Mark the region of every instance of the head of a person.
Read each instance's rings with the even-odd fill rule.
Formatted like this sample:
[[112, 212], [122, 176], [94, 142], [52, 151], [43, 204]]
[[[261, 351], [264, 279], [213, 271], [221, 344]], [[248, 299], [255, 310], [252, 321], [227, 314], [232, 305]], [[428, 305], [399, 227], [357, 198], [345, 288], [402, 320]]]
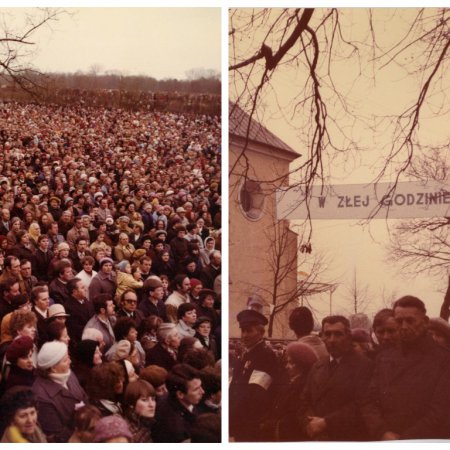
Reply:
[[49, 377], [53, 374], [66, 374], [70, 371], [71, 359], [69, 355], [67, 345], [63, 342], [54, 340], [54, 341], [44, 343], [39, 351], [37, 358], [37, 367], [39, 374], [43, 377]]
[[41, 250], [45, 251], [48, 249], [49, 243], [49, 239], [47, 235], [46, 234], [42, 234], [38, 237], [37, 244], [38, 242], [38, 246]]
[[6, 351], [6, 359], [11, 365], [15, 365], [23, 370], [33, 371], [33, 350], [34, 346], [32, 337], [26, 336], [20, 336], [12, 341], [8, 347]]
[[5, 270], [12, 275], [19, 277], [20, 275], [20, 260], [15, 256], [10, 255], [6, 257], [4, 262]]
[[190, 290], [190, 281], [186, 274], [178, 274], [173, 278], [173, 283], [174, 289], [183, 294], [187, 294]]
[[37, 322], [36, 314], [31, 311], [24, 309], [18, 309], [12, 312], [9, 328], [10, 327], [11, 336], [14, 338], [18, 336], [28, 336], [33, 340], [36, 338], [37, 330], [36, 326]]
[[97, 421], [101, 419], [102, 415], [98, 408], [93, 405], [85, 405], [80, 408], [75, 410], [74, 417], [74, 422], [75, 434], [78, 438], [80, 442], [85, 443], [92, 443], [94, 440], [94, 436], [95, 426]]
[[87, 339], [81, 341], [77, 343], [76, 348], [76, 354], [75, 356], [77, 361], [91, 368], [102, 363], [102, 354], [100, 350], [98, 342], [95, 340]]
[[249, 309], [241, 311], [237, 316], [237, 318], [241, 332], [241, 341], [245, 348], [251, 348], [264, 338], [265, 331], [265, 327], [268, 323], [266, 317], [257, 311]]
[[214, 307], [215, 302], [217, 299], [217, 295], [214, 290], [208, 289], [202, 289], [199, 293], [199, 302], [202, 307], [213, 309]]
[[181, 337], [177, 329], [175, 324], [171, 323], [161, 323], [157, 331], [157, 336], [158, 342], [162, 345], [176, 350], [180, 347]]
[[62, 242], [58, 244], [57, 248], [57, 252], [58, 256], [60, 259], [64, 258], [68, 258], [70, 250], [70, 249], [69, 245], [65, 242]]
[[195, 278], [190, 278], [191, 289], [191, 293], [194, 298], [198, 298], [201, 291], [202, 291], [203, 287], [203, 285], [201, 281]]
[[400, 298], [393, 304], [394, 315], [398, 328], [399, 336], [401, 343], [407, 345], [414, 344], [417, 340], [421, 338], [426, 334], [429, 320], [424, 302], [416, 297], [408, 295]]
[[157, 277], [149, 277], [144, 283], [143, 288], [143, 292], [147, 294], [154, 302], [162, 300], [164, 297], [164, 289], [160, 279]]
[[84, 271], [89, 274], [92, 273], [95, 262], [94, 258], [92, 256], [88, 255], [86, 256], [85, 256], [81, 259], [81, 263]]
[[47, 311], [49, 307], [49, 292], [47, 287], [45, 286], [35, 286], [31, 291], [30, 297], [31, 301], [35, 307], [42, 311]]
[[132, 442], [132, 436], [127, 423], [120, 415], [113, 414], [102, 418], [97, 421], [94, 431], [94, 443], [128, 443]]
[[74, 298], [78, 300], [82, 300], [86, 298], [87, 292], [84, 282], [81, 279], [77, 278], [71, 278], [67, 283], [67, 290], [69, 294], [70, 295]]
[[317, 355], [313, 349], [308, 345], [297, 341], [295, 342], [291, 342], [286, 348], [286, 368], [290, 379], [294, 379], [297, 375], [303, 374], [307, 375], [313, 365], [318, 359]]
[[350, 351], [353, 347], [352, 338], [349, 320], [346, 317], [338, 315], [326, 316], [322, 321], [322, 338], [330, 355], [334, 358], [339, 358]]
[[214, 250], [210, 255], [210, 261], [213, 266], [217, 267], [221, 265], [221, 252], [218, 250]]
[[66, 283], [71, 280], [74, 276], [73, 274], [72, 265], [70, 261], [66, 259], [65, 259], [58, 261], [55, 266], [55, 273], [57, 276], [59, 280]]
[[450, 349], [450, 326], [448, 322], [441, 318], [431, 318], [428, 323], [428, 332], [435, 342], [443, 348]]
[[[214, 367], [215, 361], [213, 353], [204, 347], [202, 345], [196, 338], [187, 337], [182, 340], [180, 347], [179, 356], [179, 361], [183, 363], [187, 364], [194, 368], [198, 370], [202, 370], [208, 367]], [[188, 347], [181, 353], [181, 347], [185, 341], [192, 339], [196, 339], [193, 345]]]
[[381, 310], [377, 312], [373, 320], [372, 328], [377, 340], [380, 347], [383, 348], [390, 347], [394, 345], [398, 342], [399, 336], [398, 328], [397, 324], [395, 320], [394, 313], [393, 309], [386, 308]]
[[37, 401], [30, 387], [16, 386], [7, 391], [0, 399], [0, 421], [2, 430], [7, 427], [12, 426], [16, 427], [19, 432], [25, 439], [29, 436], [32, 436], [38, 428]]
[[289, 327], [293, 330], [297, 337], [300, 337], [308, 335], [311, 333], [314, 327], [314, 321], [313, 316], [309, 308], [302, 306], [293, 309], [289, 317]]
[[197, 320], [197, 316], [196, 309], [195, 305], [191, 303], [183, 303], [178, 307], [177, 312], [177, 316], [178, 320], [181, 320], [186, 324], [191, 327], [195, 324]]
[[9, 302], [10, 303], [12, 303], [13, 298], [18, 297], [16, 296], [20, 295], [20, 291], [19, 278], [14, 276], [14, 277], [6, 279], [6, 280], [1, 286], [2, 294], [3, 298]]
[[95, 328], [89, 327], [91, 328], [85, 328], [83, 331], [81, 340], [88, 340], [88, 339], [96, 341], [101, 352], [103, 353], [103, 351], [106, 345], [105, 340], [104, 342], [104, 337], [101, 331]]
[[128, 289], [123, 292], [120, 298], [120, 302], [121, 306], [125, 311], [129, 313], [134, 312], [137, 308], [138, 299], [137, 298], [137, 294], [132, 290]]
[[80, 229], [82, 228], [83, 224], [81, 216], [76, 216], [74, 219], [74, 226], [76, 229]]
[[149, 419], [153, 418], [155, 416], [156, 404], [156, 392], [153, 386], [147, 381], [139, 378], [138, 380], [130, 382], [125, 389], [122, 405], [126, 415], [131, 416], [134, 414], [140, 418]]
[[113, 269], [113, 261], [111, 258], [107, 257], [104, 257], [100, 259], [99, 264], [100, 271], [107, 275], [111, 273]]
[[194, 328], [199, 335], [207, 338], [210, 336], [212, 327], [212, 323], [210, 318], [205, 316], [200, 316], [197, 320], [194, 326]]
[[204, 394], [201, 378], [199, 371], [187, 364], [176, 364], [169, 373], [166, 381], [166, 385], [170, 396], [178, 400], [185, 407], [189, 408], [198, 404], [201, 400]]
[[96, 296], [92, 299], [94, 310], [96, 315], [102, 315], [108, 317], [115, 315], [115, 305], [112, 298], [110, 294], [100, 294]]
[[82, 253], [84, 253], [86, 250], [88, 246], [88, 241], [85, 237], [81, 236], [77, 238], [75, 243], [77, 252]]
[[50, 341], [59, 341], [69, 345], [70, 339], [66, 325], [60, 321], [51, 321], [47, 326], [47, 336]]
[[132, 319], [128, 317], [119, 317], [117, 321], [113, 328], [116, 341], [127, 340], [131, 342], [135, 342], [137, 338], [137, 329], [136, 322]]
[[142, 273], [146, 274], [150, 272], [152, 265], [152, 261], [150, 257], [147, 256], [143, 256], [139, 259], [139, 263], [140, 267]]
[[94, 366], [91, 371], [86, 387], [86, 392], [91, 400], [107, 400], [115, 402], [119, 399], [123, 393], [124, 387], [125, 375], [124, 370], [118, 362], [107, 362]]
[[165, 396], [167, 393], [166, 381], [168, 373], [167, 370], [160, 366], [156, 365], [150, 365], [140, 370], [142, 371], [139, 372], [140, 379], [144, 380], [150, 383], [154, 387], [155, 391], [155, 396], [160, 397]]

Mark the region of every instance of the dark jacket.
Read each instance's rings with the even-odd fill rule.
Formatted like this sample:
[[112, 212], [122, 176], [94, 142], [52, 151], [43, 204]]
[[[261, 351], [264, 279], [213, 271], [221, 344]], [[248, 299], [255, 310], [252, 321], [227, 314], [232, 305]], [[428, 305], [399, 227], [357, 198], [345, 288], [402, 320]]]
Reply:
[[168, 371], [172, 370], [171, 369], [177, 362], [167, 350], [159, 343], [150, 349], [146, 353], [146, 366], [151, 365], [157, 365], [164, 368]]
[[142, 311], [138, 309], [137, 309], [133, 312], [131, 316], [129, 316], [122, 308], [117, 311], [116, 316], [117, 318], [124, 317], [129, 317], [133, 319], [136, 325], [136, 329], [140, 329], [139, 328], [141, 324], [144, 319], [144, 315]]
[[293, 380], [280, 386], [274, 400], [273, 407], [268, 411], [267, 416], [262, 425], [262, 432], [266, 441], [282, 442], [297, 441], [305, 440], [305, 436], [299, 428], [297, 420], [297, 413], [299, 409], [299, 402], [304, 388], [306, 384], [307, 373], [302, 373]]
[[38, 418], [42, 428], [50, 442], [67, 442], [74, 430], [73, 415], [75, 409], [75, 405], [82, 401], [87, 403], [87, 396], [85, 392], [81, 387], [75, 375], [72, 372], [67, 383], [68, 389], [50, 379], [39, 377], [35, 380], [32, 389], [36, 397], [38, 406]]
[[163, 300], [159, 300], [155, 306], [151, 301], [147, 298], [142, 301], [138, 304], [138, 308], [143, 314], [145, 318], [151, 315], [155, 315], [161, 318], [164, 322], [168, 322], [166, 312], [166, 308], [165, 304]]
[[65, 305], [66, 301], [70, 298], [67, 288], [67, 284], [62, 283], [57, 277], [49, 285], [49, 296], [53, 299], [55, 303], [59, 303], [60, 304]]
[[191, 438], [191, 429], [195, 421], [197, 414], [196, 408], [191, 412], [184, 407], [178, 400], [170, 395], [160, 401], [156, 409], [155, 424], [152, 430], [152, 434], [154, 442], [167, 443], [174, 443], [186, 441]]
[[230, 435], [238, 442], [264, 441], [260, 431], [260, 423], [266, 412], [271, 406], [273, 401], [273, 392], [278, 376], [278, 365], [276, 356], [272, 349], [267, 346], [262, 340], [240, 358], [239, 358], [234, 367], [229, 389], [229, 405]]
[[447, 350], [438, 346], [429, 336], [425, 336], [407, 351], [402, 351], [400, 346], [381, 351], [376, 359], [374, 373], [370, 386], [367, 401], [363, 408], [363, 417], [373, 439], [379, 439], [387, 430], [399, 434], [401, 439], [450, 439], [450, 427], [448, 410], [450, 403], [450, 358]]
[[85, 299], [83, 304], [76, 299], [70, 296], [64, 305], [66, 312], [69, 316], [66, 321], [68, 333], [71, 339], [70, 344], [71, 348], [75, 348], [74, 346], [81, 341], [81, 337], [86, 324], [95, 313], [93, 305], [91, 301]]
[[322, 436], [318, 436], [314, 440], [349, 441], [356, 441], [367, 440], [368, 436], [361, 418], [359, 403], [362, 397], [366, 393], [370, 380], [373, 363], [366, 357], [351, 351], [343, 356], [337, 368], [333, 370], [330, 366], [330, 359], [326, 357], [316, 362], [310, 371], [301, 401], [300, 423], [306, 428], [308, 415], [325, 418], [327, 425], [327, 430]]
[[54, 255], [52, 251], [44, 252], [38, 248], [34, 256], [34, 274], [39, 280], [44, 281], [49, 281], [49, 271], [50, 263]]

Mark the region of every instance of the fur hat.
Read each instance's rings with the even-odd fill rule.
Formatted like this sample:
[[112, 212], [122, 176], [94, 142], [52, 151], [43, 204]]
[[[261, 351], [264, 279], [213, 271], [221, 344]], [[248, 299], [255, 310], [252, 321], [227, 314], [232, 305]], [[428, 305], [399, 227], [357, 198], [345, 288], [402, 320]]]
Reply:
[[127, 422], [120, 416], [115, 414], [104, 417], [97, 421], [94, 432], [94, 443], [102, 443], [114, 438], [123, 437], [127, 438], [130, 442], [132, 439], [132, 435], [129, 429]]
[[286, 349], [287, 355], [291, 358], [295, 365], [300, 366], [305, 369], [309, 370], [312, 366], [318, 359], [316, 352], [308, 345], [297, 341], [289, 343]]

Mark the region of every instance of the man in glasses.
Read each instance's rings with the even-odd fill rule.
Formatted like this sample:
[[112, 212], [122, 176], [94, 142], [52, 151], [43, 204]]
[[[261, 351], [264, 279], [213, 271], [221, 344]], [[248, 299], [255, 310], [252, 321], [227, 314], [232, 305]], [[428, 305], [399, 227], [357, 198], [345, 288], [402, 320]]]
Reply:
[[127, 290], [121, 295], [120, 302], [120, 307], [117, 313], [117, 317], [127, 317], [132, 318], [135, 322], [138, 330], [141, 323], [144, 318], [144, 314], [141, 311], [137, 309], [137, 302], [138, 302], [136, 293], [132, 290]]

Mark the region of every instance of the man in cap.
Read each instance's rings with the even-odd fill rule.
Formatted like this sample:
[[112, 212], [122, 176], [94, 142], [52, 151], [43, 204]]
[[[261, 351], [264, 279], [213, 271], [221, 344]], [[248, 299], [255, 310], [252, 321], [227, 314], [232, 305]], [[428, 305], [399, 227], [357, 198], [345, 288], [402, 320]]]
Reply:
[[235, 441], [247, 442], [252, 441], [261, 441], [263, 437], [259, 429], [259, 425], [265, 413], [271, 406], [274, 388], [278, 374], [277, 358], [272, 349], [267, 346], [264, 341], [265, 325], [269, 324], [265, 316], [254, 310], [246, 310], [239, 312], [237, 318], [241, 331], [241, 341], [245, 349], [243, 354], [238, 359], [233, 369], [230, 385], [229, 399], [230, 437]]

